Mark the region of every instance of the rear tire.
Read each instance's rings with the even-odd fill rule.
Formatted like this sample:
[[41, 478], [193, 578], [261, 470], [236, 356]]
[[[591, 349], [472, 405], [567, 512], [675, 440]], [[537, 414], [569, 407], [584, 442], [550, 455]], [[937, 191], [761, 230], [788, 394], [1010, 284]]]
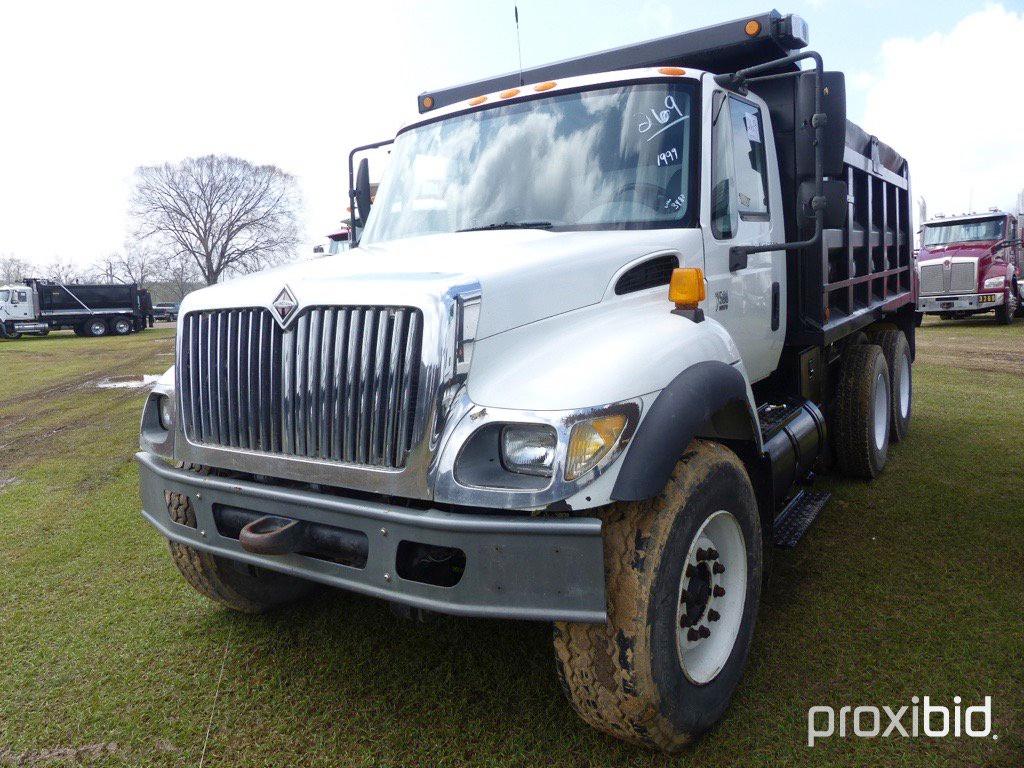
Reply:
[[108, 327], [105, 321], [101, 320], [91, 320], [85, 322], [83, 325], [84, 335], [91, 337], [98, 337], [106, 335], [108, 331]]
[[[622, 739], [671, 753], [712, 727], [723, 715], [744, 671], [753, 635], [761, 588], [763, 559], [761, 523], [754, 492], [744, 466], [735, 454], [719, 444], [696, 440], [689, 447], [660, 495], [655, 499], [613, 505], [604, 523], [604, 539], [608, 616], [607, 624], [556, 623], [554, 631], [556, 666], [564, 692], [581, 718], [595, 728]], [[690, 640], [689, 631], [709, 633]], [[705, 547], [716, 548], [713, 559]]]
[[908, 435], [912, 411], [913, 384], [912, 379], [912, 362], [909, 345], [903, 332], [895, 329], [884, 329], [873, 334], [873, 342], [881, 348], [890, 372], [891, 416], [890, 438], [893, 443], [901, 442]]
[[[294, 602], [310, 594], [317, 587], [313, 582], [224, 558], [200, 551], [173, 541], [169, 541], [170, 553], [175, 564], [187, 582], [199, 593], [233, 610], [244, 613], [262, 613]], [[193, 528], [197, 526], [195, 513], [188, 496], [170, 491], [166, 496], [169, 515], [173, 521]], [[209, 474], [207, 468], [194, 468], [202, 474]]]
[[830, 415], [829, 424], [840, 470], [848, 476], [872, 480], [880, 473], [887, 462], [891, 425], [890, 375], [882, 349], [874, 343], [849, 347], [845, 353], [839, 382]]
[[115, 335], [129, 335], [133, 330], [131, 321], [127, 318], [122, 318], [118, 317], [111, 321], [111, 329]]

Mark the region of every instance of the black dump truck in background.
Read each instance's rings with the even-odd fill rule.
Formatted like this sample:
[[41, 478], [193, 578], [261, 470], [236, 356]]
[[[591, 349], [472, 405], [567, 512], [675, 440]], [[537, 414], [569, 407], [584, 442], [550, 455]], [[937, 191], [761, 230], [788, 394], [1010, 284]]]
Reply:
[[125, 335], [153, 326], [153, 305], [149, 291], [134, 284], [68, 284], [29, 277], [19, 284], [0, 287], [0, 338], [17, 339], [23, 334], [47, 335], [51, 330], [71, 329], [79, 336]]

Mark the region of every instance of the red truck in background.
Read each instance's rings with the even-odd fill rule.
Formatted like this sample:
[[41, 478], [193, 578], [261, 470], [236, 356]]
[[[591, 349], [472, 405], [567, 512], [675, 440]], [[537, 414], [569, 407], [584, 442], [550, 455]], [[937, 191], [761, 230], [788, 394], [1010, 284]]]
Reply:
[[1013, 214], [994, 209], [986, 213], [933, 219], [924, 225], [918, 260], [919, 287], [918, 312], [924, 314], [937, 314], [943, 319], [957, 319], [984, 312], [994, 311], [999, 324], [1008, 324], [1021, 314], [1024, 303], [1024, 251], [1020, 238], [1018, 219]]

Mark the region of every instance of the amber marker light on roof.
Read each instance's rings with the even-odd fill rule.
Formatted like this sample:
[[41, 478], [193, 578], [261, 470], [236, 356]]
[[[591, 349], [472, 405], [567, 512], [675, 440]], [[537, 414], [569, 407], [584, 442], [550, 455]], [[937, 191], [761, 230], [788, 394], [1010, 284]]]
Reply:
[[546, 91], [551, 89], [556, 86], [556, 82], [552, 81], [547, 81], [549, 82], [540, 83], [534, 86], [534, 90], [540, 92]]
[[475, 106], [479, 105], [483, 103], [487, 100], [487, 96], [478, 96], [473, 98], [468, 101], [469, 106]]
[[662, 74], [672, 76], [681, 76], [686, 74], [686, 70], [682, 68], [666, 66], [667, 67], [660, 67], [658, 71]]
[[755, 20], [751, 20], [746, 23], [745, 27], [745, 31], [747, 35], [752, 37], [756, 36], [760, 33], [761, 29], [761, 25], [759, 21]]
[[429, 96], [424, 96], [421, 100], [421, 106], [425, 109], [431, 109], [434, 105], [434, 101], [433, 97]]
[[514, 97], [520, 93], [520, 88], [513, 88], [508, 90], [504, 91], [499, 94], [500, 98], [505, 99]]

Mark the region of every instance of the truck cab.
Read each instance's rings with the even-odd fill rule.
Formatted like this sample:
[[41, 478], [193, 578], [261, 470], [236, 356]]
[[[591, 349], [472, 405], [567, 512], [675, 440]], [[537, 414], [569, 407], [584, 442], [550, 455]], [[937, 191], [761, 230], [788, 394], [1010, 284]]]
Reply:
[[919, 311], [924, 314], [936, 314], [944, 319], [959, 318], [994, 311], [998, 322], [1009, 325], [1021, 313], [1024, 259], [1017, 218], [1012, 214], [992, 208], [988, 213], [935, 218], [924, 225], [918, 259], [920, 286]]
[[37, 322], [38, 311], [35, 293], [31, 286], [24, 284], [0, 285], [0, 338], [18, 339], [24, 333], [41, 334], [48, 330], [46, 326]]
[[[174, 366], [155, 387], [144, 408], [138, 457], [144, 517], [167, 538], [180, 573], [194, 588], [238, 611], [268, 611], [325, 584], [381, 598], [408, 616], [428, 612], [555, 622], [555, 658], [571, 704], [591, 726], [664, 751], [677, 749], [723, 716], [749, 651], [769, 547], [794, 545], [829, 498], [809, 486], [818, 457], [834, 457], [837, 472], [870, 480], [886, 468], [890, 444], [906, 436], [911, 412], [914, 310], [909, 167], [899, 153], [846, 121], [843, 75], [825, 71], [800, 17], [770, 13], [419, 95], [418, 114], [395, 137], [351, 150], [349, 182], [355, 241], [345, 259], [308, 261], [197, 291], [182, 302]], [[391, 145], [390, 167], [375, 196], [361, 151]]]

